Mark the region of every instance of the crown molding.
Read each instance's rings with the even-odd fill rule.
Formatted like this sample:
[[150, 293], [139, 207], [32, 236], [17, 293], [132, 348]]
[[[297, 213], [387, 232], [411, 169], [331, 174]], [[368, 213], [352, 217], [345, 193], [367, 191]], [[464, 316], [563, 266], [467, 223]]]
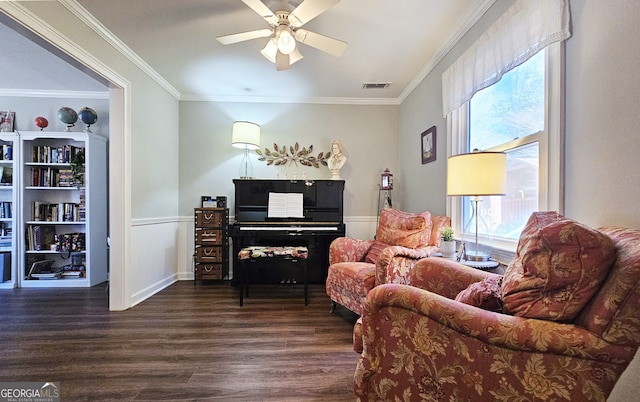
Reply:
[[182, 95], [179, 100], [182, 101], [199, 101], [229, 103], [262, 103], [285, 104], [324, 104], [347, 105], [369, 105], [396, 106], [402, 104], [398, 98], [363, 98], [313, 97], [309, 98], [299, 97], [278, 97], [220, 96], [194, 95]]
[[469, 17], [439, 50], [436, 54], [419, 72], [403, 91], [398, 98], [400, 105], [444, 58], [462, 38], [478, 21], [497, 0], [484, 0], [478, 4], [474, 11]]
[[43, 90], [21, 89], [6, 89], [0, 88], [0, 96], [11, 97], [23, 97], [46, 98], [61, 98], [84, 99], [109, 99], [110, 95], [108, 91], [80, 91], [58, 90]]

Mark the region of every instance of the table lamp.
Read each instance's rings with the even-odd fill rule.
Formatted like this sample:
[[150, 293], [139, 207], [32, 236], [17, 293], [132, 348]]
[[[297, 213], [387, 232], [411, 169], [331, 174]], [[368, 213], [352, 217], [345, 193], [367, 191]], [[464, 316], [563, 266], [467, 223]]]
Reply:
[[239, 169], [240, 179], [249, 179], [253, 177], [253, 168], [248, 154], [249, 150], [254, 150], [259, 148], [260, 138], [260, 126], [257, 124], [245, 121], [237, 121], [233, 123], [232, 130], [232, 146], [234, 147], [243, 149], [244, 155]]
[[478, 248], [478, 224], [479, 216], [478, 205], [481, 196], [504, 195], [506, 186], [506, 154], [502, 152], [475, 152], [450, 156], [448, 162], [447, 185], [447, 196], [471, 196], [473, 211], [471, 218], [465, 227], [475, 218], [475, 251], [466, 251], [466, 261], [485, 261], [489, 260], [489, 254], [480, 252]]

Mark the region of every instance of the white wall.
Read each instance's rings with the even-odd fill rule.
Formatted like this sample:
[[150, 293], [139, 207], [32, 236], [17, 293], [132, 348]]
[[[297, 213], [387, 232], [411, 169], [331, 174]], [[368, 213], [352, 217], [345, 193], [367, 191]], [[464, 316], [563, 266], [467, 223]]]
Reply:
[[[78, 57], [125, 89], [123, 98], [110, 105], [122, 105], [121, 110], [110, 110], [110, 114], [118, 113], [118, 121], [124, 121], [122, 126], [110, 127], [110, 170], [121, 173], [122, 177], [111, 180], [111, 201], [118, 205], [111, 208], [111, 267], [110, 308], [117, 310], [127, 308], [148, 297], [175, 279], [177, 270], [176, 223], [178, 219], [178, 100], [166, 89], [90, 29], [75, 15], [58, 2], [25, 2], [18, 4], [0, 2], [0, 8], [43, 36], [49, 35], [52, 42], [74, 57]], [[115, 160], [118, 166], [112, 166]]]

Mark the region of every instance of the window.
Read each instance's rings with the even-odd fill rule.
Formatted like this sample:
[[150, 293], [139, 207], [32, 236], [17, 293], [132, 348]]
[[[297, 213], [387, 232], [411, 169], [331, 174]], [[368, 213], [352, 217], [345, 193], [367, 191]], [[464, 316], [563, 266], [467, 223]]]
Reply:
[[[494, 249], [513, 252], [523, 227], [532, 212], [540, 210], [555, 210], [562, 213], [562, 178], [561, 101], [561, 88], [562, 48], [560, 44], [552, 44], [519, 66], [504, 74], [500, 81], [478, 92], [463, 106], [449, 116], [452, 148], [452, 154], [470, 152], [476, 149], [483, 151], [502, 151], [507, 153], [507, 190], [505, 196], [482, 197], [479, 206], [479, 243], [491, 245]], [[453, 220], [454, 228], [465, 240], [472, 239], [475, 235], [470, 197], [449, 197], [449, 213]]]
[[[443, 115], [447, 117], [448, 155], [466, 153], [476, 148], [486, 151], [502, 151], [507, 152], [508, 192], [506, 197], [487, 197], [481, 205], [482, 230], [478, 239], [480, 244], [490, 242], [493, 248], [507, 251], [501, 255], [493, 255], [504, 261], [512, 257], [523, 224], [533, 210], [555, 210], [563, 214], [563, 143], [562, 139], [563, 95], [563, 41], [571, 37], [569, 0], [515, 0], [513, 4], [465, 51], [443, 73], [442, 82]], [[466, 238], [464, 231], [475, 233], [475, 224], [473, 230], [461, 222], [468, 221], [471, 214], [469, 202], [461, 197], [448, 197], [447, 211], [456, 231]]]
[[[529, 216], [539, 209], [539, 170], [540, 138], [544, 135], [545, 125], [545, 53], [544, 49], [524, 63], [505, 74], [500, 81], [476, 93], [469, 102], [468, 147], [467, 152], [477, 149], [481, 151], [501, 151], [507, 153], [507, 190], [504, 196], [484, 196], [479, 204], [479, 216], [482, 223], [478, 225], [479, 233], [492, 239], [510, 242], [517, 240]], [[472, 213], [469, 200], [463, 200], [463, 222], [469, 222]], [[470, 229], [465, 227], [465, 232]], [[475, 227], [471, 230], [475, 233]]]

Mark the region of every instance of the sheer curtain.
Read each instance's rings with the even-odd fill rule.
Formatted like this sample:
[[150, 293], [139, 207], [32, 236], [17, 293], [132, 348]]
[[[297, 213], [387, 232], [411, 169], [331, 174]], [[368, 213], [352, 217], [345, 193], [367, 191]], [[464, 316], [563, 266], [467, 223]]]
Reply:
[[526, 61], [540, 50], [552, 43], [565, 40], [571, 36], [570, 21], [569, 0], [519, 0], [501, 17], [455, 62], [443, 73], [443, 109], [445, 117], [468, 101], [477, 92], [499, 81], [503, 74]]

